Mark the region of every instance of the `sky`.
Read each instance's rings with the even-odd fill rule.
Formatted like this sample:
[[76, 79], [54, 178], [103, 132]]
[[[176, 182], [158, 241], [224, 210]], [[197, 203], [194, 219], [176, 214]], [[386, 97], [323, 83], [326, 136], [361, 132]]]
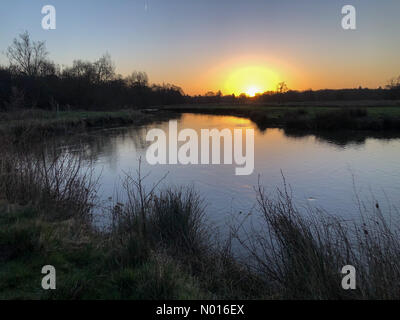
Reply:
[[[400, 1], [394, 0], [171, 0], [0, 0], [0, 64], [7, 65], [7, 58], [4, 53], [15, 37], [26, 30], [31, 34], [32, 39], [45, 41], [52, 60], [61, 65], [71, 65], [74, 59], [94, 61], [105, 53], [109, 53], [115, 63], [117, 73], [125, 76], [134, 71], [146, 71], [152, 83], [171, 83], [179, 86], [188, 94], [203, 94], [209, 91], [221, 91], [226, 94], [254, 91], [274, 90], [278, 82], [285, 81], [289, 88], [299, 90], [333, 88], [377, 87], [385, 85], [391, 78], [400, 75], [400, 37]], [[357, 13], [357, 30], [344, 30], [341, 25], [343, 5], [354, 5]], [[44, 5], [53, 5], [56, 9], [56, 30], [42, 30], [41, 23], [43, 16], [41, 10]]]

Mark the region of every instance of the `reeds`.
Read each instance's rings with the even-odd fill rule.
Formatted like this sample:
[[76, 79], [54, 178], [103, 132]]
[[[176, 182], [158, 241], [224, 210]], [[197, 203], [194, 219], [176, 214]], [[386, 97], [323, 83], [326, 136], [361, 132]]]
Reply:
[[54, 148], [42, 149], [38, 152], [32, 151], [28, 152], [24, 149], [9, 147], [0, 155], [0, 194], [11, 204], [36, 207], [50, 219], [54, 220], [75, 218], [81, 221], [91, 222], [92, 209], [95, 204], [97, 179], [93, 175], [90, 165], [85, 168], [81, 159], [71, 154], [60, 152]]
[[[151, 188], [147, 190], [144, 181], [148, 175], [143, 176], [139, 165], [136, 178], [130, 174], [126, 174], [123, 180], [124, 195], [125, 201], [116, 203], [111, 210], [111, 234], [115, 242], [135, 246], [139, 243], [145, 253], [150, 249], [165, 250], [174, 255], [187, 255], [200, 253], [206, 245], [206, 238], [207, 232], [204, 221], [204, 212], [201, 199], [192, 189], [176, 188], [171, 188], [163, 190], [157, 190], [162, 179]], [[131, 251], [136, 254], [135, 250]]]
[[[275, 196], [268, 196], [260, 184], [257, 190], [261, 228], [253, 227], [249, 230], [235, 230], [236, 237], [249, 254], [248, 266], [256, 273], [261, 275], [265, 282], [269, 283], [278, 297], [288, 299], [400, 299], [400, 239], [397, 227], [389, 224], [377, 205], [372, 212], [368, 212], [366, 206], [360, 206], [360, 222], [350, 222], [328, 214], [322, 210], [314, 209], [302, 211], [295, 207], [290, 191], [285, 183], [283, 189], [278, 189]], [[344, 290], [341, 285], [342, 277], [341, 270], [346, 264], [356, 267], [357, 285], [356, 290]]]

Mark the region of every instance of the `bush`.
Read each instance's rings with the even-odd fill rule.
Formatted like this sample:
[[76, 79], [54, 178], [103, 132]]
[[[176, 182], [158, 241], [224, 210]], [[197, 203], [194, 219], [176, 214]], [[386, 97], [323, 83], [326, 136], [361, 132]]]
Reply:
[[151, 213], [149, 218], [150, 232], [154, 242], [163, 245], [167, 245], [169, 249], [180, 254], [195, 255], [200, 253], [204, 250], [207, 236], [207, 232], [205, 228], [204, 219], [204, 211], [199, 196], [195, 193], [193, 189], [189, 189], [183, 190], [182, 188], [176, 190], [170, 189], [162, 192], [153, 199]]

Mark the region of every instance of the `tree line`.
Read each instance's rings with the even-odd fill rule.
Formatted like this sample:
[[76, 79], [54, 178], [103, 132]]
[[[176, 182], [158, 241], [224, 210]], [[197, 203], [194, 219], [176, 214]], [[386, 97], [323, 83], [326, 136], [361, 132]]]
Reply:
[[254, 103], [258, 104], [277, 103], [315, 102], [342, 101], [351, 101], [370, 100], [374, 101], [383, 100], [400, 100], [400, 77], [391, 80], [384, 88], [380, 87], [376, 89], [364, 88], [361, 87], [352, 89], [332, 89], [312, 90], [312, 89], [301, 91], [288, 89], [285, 83], [278, 84], [276, 91], [269, 91], [258, 94], [254, 97], [250, 97], [244, 93], [237, 95], [223, 95], [219, 90], [217, 93], [209, 92], [207, 94], [190, 97], [187, 102], [205, 104], [211, 103], [226, 104], [249, 104]]
[[50, 110], [55, 109], [65, 109], [106, 110], [126, 108], [138, 108], [159, 105], [178, 104], [184, 102], [184, 94], [181, 88], [170, 84], [155, 85], [150, 83], [146, 72], [134, 72], [126, 77], [116, 74], [114, 65], [109, 54], [105, 54], [94, 62], [79, 60], [75, 60], [71, 66], [62, 68], [49, 59], [45, 43], [41, 41], [32, 41], [28, 32], [19, 35], [7, 49], [6, 54], [9, 61], [9, 66], [0, 66], [0, 110], [5, 111], [28, 108], [37, 108]]

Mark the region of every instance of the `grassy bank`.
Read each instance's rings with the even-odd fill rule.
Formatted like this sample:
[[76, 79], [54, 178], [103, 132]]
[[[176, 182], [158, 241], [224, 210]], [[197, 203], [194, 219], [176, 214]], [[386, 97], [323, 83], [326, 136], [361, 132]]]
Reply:
[[371, 131], [400, 131], [400, 106], [396, 105], [386, 106], [364, 106], [356, 104], [352, 105], [323, 105], [319, 106], [313, 105], [303, 105], [299, 106], [293, 105], [285, 105], [281, 106], [277, 105], [270, 106], [254, 105], [192, 105], [167, 107], [167, 110], [184, 113], [187, 112], [204, 114], [227, 115], [250, 118], [262, 130], [271, 127], [277, 127], [295, 130], [322, 131], [348, 130]]
[[[75, 222], [70, 220], [50, 222], [43, 218], [41, 213], [35, 209], [27, 207], [0, 213], [0, 299], [144, 299], [200, 299], [205, 297], [195, 280], [190, 275], [183, 272], [177, 263], [162, 253], [152, 253], [139, 261], [128, 261], [122, 264], [119, 260], [121, 258], [112, 246], [99, 234], [93, 233], [78, 234]], [[44, 265], [52, 265], [56, 267], [57, 275], [57, 290], [47, 291], [41, 289], [41, 270]]]
[[[127, 201], [123, 203], [118, 202], [107, 208], [100, 207], [96, 195], [96, 180], [89, 169], [83, 169], [81, 160], [49, 150], [45, 153], [40, 150], [29, 154], [10, 147], [7, 153], [1, 156], [0, 191], [0, 298], [5, 299], [177, 299], [254, 298], [260, 296], [259, 286], [252, 285], [258, 278], [232, 258], [227, 249], [209, 238], [209, 230], [205, 222], [201, 202], [194, 191], [183, 189], [157, 191], [144, 189], [143, 178], [127, 176], [124, 184]], [[57, 271], [57, 291], [46, 291], [41, 289], [41, 268], [45, 265], [54, 265]], [[95, 227], [93, 212], [106, 216], [110, 223], [106, 229]]]
[[[1, 166], [0, 194], [2, 198], [0, 208], [0, 299], [186, 299], [201, 298], [203, 294], [192, 277], [182, 271], [179, 265], [162, 251], [155, 251], [148, 248], [135, 246], [133, 241], [125, 247], [119, 242], [124, 240], [111, 230], [100, 230], [93, 226], [92, 210], [96, 205], [96, 183], [89, 170], [82, 170], [80, 161], [67, 156], [53, 155], [49, 157], [40, 152], [25, 157], [23, 153], [16, 152], [7, 156], [2, 153]], [[46, 291], [41, 289], [41, 270], [44, 265], [55, 265], [57, 272], [57, 291]], [[122, 220], [119, 225], [114, 224], [112, 228], [122, 228]]]
[[[16, 211], [0, 214], [0, 221], [1, 228], [0, 239], [2, 254], [0, 272], [1, 277], [0, 286], [0, 299], [198, 299], [206, 297], [194, 279], [190, 275], [183, 272], [178, 264], [166, 255], [154, 252], [139, 261], [131, 261], [121, 264], [114, 248], [98, 234], [88, 234], [79, 236], [73, 228], [73, 222], [67, 221], [50, 223], [42, 218], [38, 212], [29, 208], [24, 208]], [[45, 265], [52, 265], [56, 267], [57, 273], [57, 291], [47, 291], [41, 290], [41, 268]]]
[[93, 128], [103, 128], [133, 125], [138, 126], [179, 117], [179, 115], [171, 112], [162, 111], [156, 112], [146, 112], [146, 110], [132, 110], [109, 112], [68, 111], [63, 111], [57, 112], [53, 111], [31, 110], [22, 110], [17, 112], [0, 113], [0, 136], [6, 136], [15, 142], [22, 139], [37, 140], [41, 140], [49, 136], [74, 134], [80, 132]]

